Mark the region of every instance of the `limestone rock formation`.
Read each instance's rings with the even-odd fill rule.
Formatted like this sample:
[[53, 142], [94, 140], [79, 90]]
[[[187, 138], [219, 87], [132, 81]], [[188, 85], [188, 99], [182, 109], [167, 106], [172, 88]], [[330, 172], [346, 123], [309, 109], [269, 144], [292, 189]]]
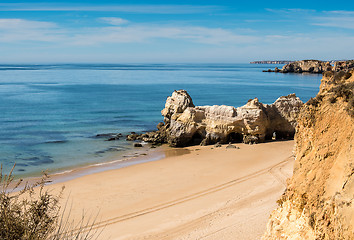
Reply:
[[177, 116], [178, 114], [183, 113], [186, 108], [190, 107], [194, 107], [193, 101], [192, 100], [188, 93], [184, 90], [179, 90], [181, 91], [175, 91], [173, 92], [171, 97], [168, 97], [165, 104], [165, 108], [161, 112], [167, 121], [173, 114]]
[[333, 67], [333, 71], [346, 71], [354, 69], [354, 60], [350, 60], [346, 61], [337, 61], [335, 62]]
[[324, 62], [317, 60], [303, 60], [301, 61], [297, 61], [286, 65], [282, 68], [281, 72], [286, 73], [291, 72], [300, 73], [304, 72], [315, 73], [323, 73], [323, 72], [332, 70], [332, 67], [329, 62]]
[[267, 226], [267, 230], [262, 239], [266, 240], [297, 239], [329, 239], [354, 239], [354, 119], [354, 71], [349, 72], [324, 72], [319, 94], [305, 104], [300, 113], [295, 137], [296, 143], [296, 158], [293, 176], [288, 182], [287, 190], [278, 202], [279, 206], [271, 215]]
[[219, 142], [223, 143], [234, 142], [256, 143], [261, 142], [268, 138], [270, 139], [273, 133], [276, 132], [278, 138], [292, 138], [295, 132], [296, 118], [303, 103], [294, 93], [287, 96], [278, 98], [274, 103], [269, 105], [260, 103], [257, 98], [249, 100], [247, 104], [238, 108], [223, 105], [219, 106], [194, 106], [191, 98], [185, 90], [173, 91], [172, 97], [168, 97], [164, 108], [161, 113], [164, 117], [164, 125], [160, 124], [157, 132], [146, 133], [137, 138], [149, 142], [166, 142], [173, 146], [181, 147], [182, 146], [193, 145], [202, 143], [204, 145], [213, 144]]
[[317, 60], [300, 60], [302, 61], [297, 61], [289, 63], [285, 65], [284, 65], [282, 69], [278, 69], [277, 67], [273, 70], [270, 69], [262, 71], [265, 72], [270, 72], [291, 73], [313, 73], [317, 74], [326, 72], [327, 71], [337, 71], [335, 72], [346, 70], [344, 71], [348, 71], [354, 69], [354, 60], [342, 61], [338, 61], [334, 62], [334, 66], [332, 66], [330, 62], [325, 62]]

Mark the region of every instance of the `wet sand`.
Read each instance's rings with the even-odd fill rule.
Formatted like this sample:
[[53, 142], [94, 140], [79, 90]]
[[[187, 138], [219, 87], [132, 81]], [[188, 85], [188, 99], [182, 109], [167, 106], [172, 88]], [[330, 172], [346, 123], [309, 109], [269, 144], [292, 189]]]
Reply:
[[54, 192], [65, 186], [63, 205], [67, 198], [72, 218], [78, 220], [82, 217], [84, 211], [86, 216], [97, 216], [94, 227], [99, 230], [103, 229], [99, 239], [259, 239], [265, 230], [267, 220], [271, 211], [276, 207], [276, 201], [285, 189], [286, 179], [291, 176], [293, 167], [292, 153], [294, 141], [272, 142], [254, 145], [234, 144], [241, 149], [227, 148], [225, 144], [221, 148], [195, 146], [177, 150], [164, 148], [160, 151], [165, 151], [165, 158], [155, 161], [150, 161], [117, 169], [93, 173], [47, 186], [47, 188]]

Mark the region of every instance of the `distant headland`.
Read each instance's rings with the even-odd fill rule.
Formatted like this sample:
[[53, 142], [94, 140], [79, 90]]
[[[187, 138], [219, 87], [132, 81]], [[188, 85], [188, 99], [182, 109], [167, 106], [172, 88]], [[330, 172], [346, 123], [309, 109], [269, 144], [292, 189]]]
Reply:
[[327, 71], [332, 71], [336, 72], [343, 71], [348, 71], [354, 69], [354, 60], [332, 61], [326, 61], [328, 62], [317, 60], [300, 60], [302, 61], [297, 61], [289, 63], [285, 65], [280, 70], [277, 66], [273, 71], [272, 69], [264, 70], [262, 71], [265, 72], [290, 73], [310, 73], [319, 74], [323, 73]]
[[269, 60], [265, 61], [255, 61], [249, 63], [251, 64], [288, 64], [293, 62], [295, 61], [285, 60]]

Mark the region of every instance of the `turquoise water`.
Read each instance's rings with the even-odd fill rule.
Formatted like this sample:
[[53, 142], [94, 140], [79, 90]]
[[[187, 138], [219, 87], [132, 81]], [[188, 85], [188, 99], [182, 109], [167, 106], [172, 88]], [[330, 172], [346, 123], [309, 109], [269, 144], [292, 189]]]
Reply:
[[195, 105], [231, 105], [236, 107], [244, 105], [248, 99], [256, 97], [263, 103], [272, 103], [280, 96], [295, 92], [304, 102], [317, 94], [321, 75], [262, 73], [263, 69], [273, 68], [277, 65], [225, 64], [191, 64], [167, 65], [159, 64], [125, 65], [103, 64], [99, 65], [67, 64], [63, 65], [0, 65], [0, 160], [6, 173], [16, 161], [15, 175], [34, 175], [45, 169], [56, 171], [77, 166], [103, 162], [120, 152], [132, 150], [131, 142], [126, 142], [123, 138], [117, 141], [107, 141], [103, 138], [96, 138], [96, 134], [109, 133], [113, 132], [126, 134], [132, 131], [140, 132], [155, 129], [158, 122], [162, 121], [161, 113], [166, 99], [176, 89], [186, 89], [192, 97]]

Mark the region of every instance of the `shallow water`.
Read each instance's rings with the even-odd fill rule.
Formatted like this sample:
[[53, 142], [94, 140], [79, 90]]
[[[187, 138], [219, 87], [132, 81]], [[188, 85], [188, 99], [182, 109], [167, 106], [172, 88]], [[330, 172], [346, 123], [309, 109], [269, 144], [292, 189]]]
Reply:
[[105, 141], [105, 138], [97, 138], [95, 134], [108, 133], [121, 133], [126, 134], [132, 131], [140, 132], [155, 129], [158, 122], [162, 121], [161, 113], [166, 99], [175, 89], [186, 89], [192, 97], [195, 105], [231, 105], [236, 107], [244, 105], [248, 99], [256, 97], [263, 103], [272, 103], [280, 96], [295, 92], [304, 102], [317, 94], [321, 75], [262, 73], [263, 69], [273, 68], [278, 65], [224, 64], [179, 64], [175, 65], [149, 64], [116, 65], [112, 64], [66, 64], [64, 65], [0, 65], [0, 161], [4, 167], [4, 172], [8, 171], [16, 161], [17, 166], [14, 174], [26, 176], [34, 175], [46, 169], [56, 171], [83, 165], [104, 162], [124, 155], [132, 150], [132, 142], [126, 142], [123, 137], [117, 141]]

